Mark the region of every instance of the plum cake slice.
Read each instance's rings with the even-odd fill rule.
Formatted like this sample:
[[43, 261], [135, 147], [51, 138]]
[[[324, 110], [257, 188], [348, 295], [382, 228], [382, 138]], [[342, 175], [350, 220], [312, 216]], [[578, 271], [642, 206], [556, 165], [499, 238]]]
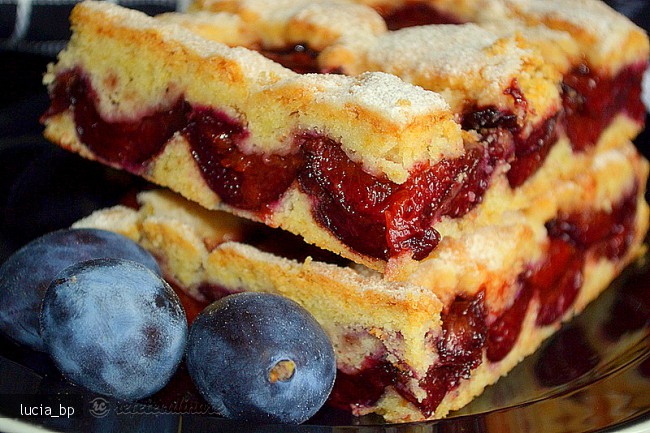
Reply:
[[[335, 347], [338, 373], [329, 404], [359, 415], [377, 413], [390, 422], [417, 421], [445, 417], [449, 411], [461, 408], [530, 354], [566, 320], [581, 312], [622, 270], [644, 250], [642, 243], [648, 228], [649, 210], [644, 198], [649, 166], [629, 141], [614, 148], [598, 148], [582, 171], [567, 179], [556, 179], [547, 187], [554, 192], [545, 198], [545, 219], [540, 223], [541, 215], [530, 218], [530, 209], [512, 209], [500, 215], [499, 222], [489, 227], [477, 227], [461, 238], [444, 237], [436, 249], [401, 282], [390, 281], [377, 272], [305, 243], [295, 235], [217, 211], [210, 211], [167, 190], [141, 192], [137, 209], [120, 206], [101, 210], [74, 224], [78, 227], [95, 227], [120, 232], [134, 239], [156, 256], [168, 279], [176, 288], [204, 305], [229, 293], [244, 291], [262, 291], [283, 294], [307, 308], [330, 335]], [[499, 198], [487, 195], [486, 206]]]

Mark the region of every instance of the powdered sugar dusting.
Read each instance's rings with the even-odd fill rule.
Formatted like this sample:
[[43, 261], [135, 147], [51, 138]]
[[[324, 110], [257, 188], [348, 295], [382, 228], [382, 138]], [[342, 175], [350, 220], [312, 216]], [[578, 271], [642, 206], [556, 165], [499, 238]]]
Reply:
[[272, 29], [279, 27], [285, 26], [290, 19], [307, 3], [307, 0], [246, 0], [241, 3], [241, 11], [248, 15], [259, 17], [255, 21], [258, 27], [258, 31], [265, 33], [264, 29], [268, 26]]
[[310, 4], [298, 12], [292, 19], [305, 23], [313, 25], [318, 28], [323, 28], [340, 36], [344, 35], [348, 37], [357, 34], [380, 34], [386, 31], [386, 24], [379, 14], [367, 7], [355, 4], [321, 3], [316, 2]]
[[510, 76], [521, 68], [523, 51], [513, 45], [512, 50], [502, 50], [497, 54], [487, 54], [486, 50], [498, 40], [497, 35], [474, 24], [463, 25], [438, 25], [413, 27], [387, 33], [379, 37], [376, 44], [368, 51], [368, 59], [370, 63], [382, 66], [383, 70], [401, 75], [408, 81], [412, 81], [416, 77], [445, 76], [460, 76], [464, 74], [475, 74], [488, 66], [486, 79], [502, 79]]
[[357, 81], [350, 87], [350, 95], [365, 105], [378, 108], [383, 107], [390, 108], [392, 117], [403, 117], [404, 113], [409, 112], [421, 113], [436, 110], [445, 110], [449, 108], [446, 102], [439, 94], [427, 91], [417, 86], [407, 84], [397, 77], [386, 73], [365, 73], [358, 77]]
[[[243, 0], [237, 3], [240, 13], [244, 12], [248, 16], [255, 16], [258, 23], [284, 25], [294, 16], [307, 7], [321, 4], [327, 7], [333, 8], [337, 8], [341, 5], [349, 5], [349, 2], [342, 0]], [[227, 8], [229, 2], [223, 2]]]
[[571, 1], [561, 0], [506, 0], [512, 5], [526, 15], [531, 15], [543, 20], [549, 19], [567, 22], [587, 32], [599, 41], [602, 52], [608, 52], [619, 49], [623, 40], [630, 31], [636, 31], [636, 27], [628, 18], [612, 9], [602, 1], [594, 0], [575, 0]]
[[[408, 83], [396, 76], [381, 72], [365, 73], [355, 77], [332, 74], [313, 74], [299, 75], [254, 51], [241, 47], [231, 47], [205, 39], [175, 24], [164, 24], [139, 12], [127, 9], [105, 2], [86, 2], [85, 5], [104, 14], [107, 19], [120, 25], [141, 30], [154, 30], [161, 38], [171, 41], [178, 41], [188, 48], [207, 58], [214, 55], [228, 59], [239, 65], [243, 73], [252, 81], [263, 85], [272, 85], [280, 80], [284, 85], [292, 81], [300, 88], [313, 92], [315, 100], [337, 107], [358, 106], [378, 114], [395, 124], [405, 125], [420, 116], [449, 110], [449, 106], [441, 95]], [[262, 82], [269, 73], [274, 73], [276, 78], [267, 83]]]
[[280, 77], [296, 75], [293, 72], [274, 62], [255, 51], [240, 47], [232, 48], [218, 42], [208, 40], [174, 23], [164, 23], [148, 16], [138, 11], [125, 8], [106, 2], [85, 1], [84, 6], [102, 13], [117, 25], [140, 30], [152, 30], [158, 33], [163, 40], [179, 42], [202, 57], [220, 56], [240, 65], [242, 72], [254, 80], [273, 74]]
[[379, 72], [368, 72], [355, 77], [350, 77], [335, 75], [306, 75], [302, 77], [312, 80], [313, 88], [319, 90], [318, 99], [339, 105], [354, 104], [384, 115], [384, 116], [397, 123], [405, 124], [413, 120], [415, 116], [449, 110], [449, 106], [441, 95], [404, 82], [399, 78], [390, 74]]
[[608, 35], [607, 31], [615, 27], [624, 26], [633, 27], [632, 22], [623, 15], [618, 13], [608, 6], [603, 1], [593, 0], [506, 0], [511, 4], [523, 12], [529, 14], [548, 17], [553, 17], [576, 24], [580, 27], [591, 31], [596, 34], [600, 34], [604, 36]]

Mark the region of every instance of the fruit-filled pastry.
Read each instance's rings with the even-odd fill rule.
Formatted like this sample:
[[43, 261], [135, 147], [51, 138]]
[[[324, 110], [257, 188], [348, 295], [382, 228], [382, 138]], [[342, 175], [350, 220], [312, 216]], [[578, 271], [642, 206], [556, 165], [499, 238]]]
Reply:
[[543, 223], [527, 216], [528, 209], [513, 209], [502, 214], [500, 225], [476, 230], [462, 238], [445, 237], [427, 259], [421, 260], [404, 281], [389, 281], [377, 272], [305, 243], [295, 235], [218, 211], [210, 211], [167, 190], [141, 191], [136, 208], [121, 206], [101, 210], [76, 223], [74, 227], [94, 227], [119, 232], [132, 238], [156, 257], [168, 281], [203, 305], [231, 293], [245, 291], [275, 292], [299, 302], [315, 317], [334, 343], [338, 374], [328, 404], [359, 415], [377, 413], [390, 422], [415, 421], [445, 417], [449, 411], [461, 408], [536, 349], [544, 339], [558, 330], [562, 322], [579, 313], [643, 250], [642, 242], [648, 227], [649, 209], [643, 198], [649, 166], [629, 141], [616, 147], [599, 149], [582, 172], [553, 185], [554, 192], [547, 197], [547, 217]]
[[[219, 209], [295, 233], [311, 243], [381, 272], [391, 279], [403, 279], [448, 236], [460, 241], [471, 229], [487, 229], [510, 209], [530, 208], [529, 218], [545, 218], [542, 203], [555, 179], [568, 178], [589, 164], [596, 147], [615, 147], [638, 132], [641, 115], [621, 116], [619, 130], [609, 130], [587, 152], [581, 151], [567, 138], [563, 78], [558, 66], [545, 64], [536, 45], [515, 32], [501, 34], [476, 25], [415, 28], [434, 32], [416, 39], [439, 40], [449, 32], [437, 56], [420, 64], [420, 49], [412, 51], [411, 59], [379, 60], [386, 72], [370, 66], [370, 51], [387, 54], [404, 37], [388, 30], [382, 16], [371, 7], [345, 2], [225, 2], [227, 12], [166, 15], [154, 19], [110, 4], [87, 2], [76, 7], [72, 15], [73, 38], [46, 76], [53, 104], [43, 118], [47, 138], [82, 155], [127, 170], [172, 189], [210, 209]], [[638, 108], [638, 92], [619, 98]], [[314, 69], [304, 63], [306, 59], [331, 59]], [[500, 197], [489, 210], [485, 203], [487, 194]], [[643, 34], [638, 55], [643, 59], [647, 42]], [[304, 71], [333, 73], [299, 74]]]

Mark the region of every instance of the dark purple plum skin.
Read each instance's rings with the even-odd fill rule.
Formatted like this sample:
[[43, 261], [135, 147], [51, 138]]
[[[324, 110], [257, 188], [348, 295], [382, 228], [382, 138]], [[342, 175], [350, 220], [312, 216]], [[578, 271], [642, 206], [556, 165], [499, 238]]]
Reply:
[[179, 298], [167, 282], [142, 264], [129, 260], [105, 258], [76, 263], [59, 273], [46, 291], [40, 317], [41, 333], [47, 351], [63, 375], [73, 382], [97, 393], [128, 401], [136, 401], [154, 394], [168, 383], [183, 358], [188, 332], [187, 318]]
[[130, 259], [141, 263], [160, 275], [161, 271], [153, 256], [134, 242], [122, 235], [107, 231], [95, 229], [63, 229], [49, 233], [30, 242], [17, 251], [4, 262], [0, 268], [0, 331], [17, 342], [39, 351], [45, 351], [39, 329], [39, 315], [42, 299], [50, 283], [59, 272], [75, 263], [95, 258], [110, 257]]
[[[314, 415], [327, 399], [331, 391], [336, 373], [336, 364], [332, 344], [325, 332], [307, 310], [288, 298], [273, 294], [246, 292], [227, 296], [209, 305], [193, 322], [188, 340], [186, 359], [189, 373], [200, 392], [215, 410], [227, 418], [261, 422], [299, 424]], [[269, 371], [281, 360], [292, 360], [296, 368], [289, 380], [269, 381]]]

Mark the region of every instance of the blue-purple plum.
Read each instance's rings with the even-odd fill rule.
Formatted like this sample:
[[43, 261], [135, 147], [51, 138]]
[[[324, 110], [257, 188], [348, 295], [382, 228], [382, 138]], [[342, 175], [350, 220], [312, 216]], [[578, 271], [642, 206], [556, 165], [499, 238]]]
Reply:
[[73, 382], [97, 393], [128, 401], [134, 401], [150, 396], [166, 385], [176, 370], [183, 357], [188, 333], [187, 319], [179, 298], [166, 281], [140, 263], [121, 259], [94, 259], [70, 266], [57, 275], [46, 291], [40, 316], [41, 334], [47, 351], [64, 376]]
[[59, 272], [72, 264], [90, 259], [108, 257], [130, 259], [141, 263], [157, 273], [162, 273], [153, 256], [127, 237], [113, 232], [95, 229], [63, 229], [49, 233], [30, 242], [17, 251], [4, 262], [0, 268], [0, 331], [19, 343], [44, 352], [43, 342], [39, 330], [39, 312], [44, 294], [50, 283]]
[[210, 304], [193, 322], [188, 340], [186, 359], [189, 373], [197, 388], [212, 407], [226, 418], [251, 421], [296, 424], [301, 423], [313, 416], [326, 401], [332, 389], [336, 373], [336, 365], [332, 344], [325, 332], [308, 311], [292, 300], [278, 295], [248, 292], [230, 295]]

